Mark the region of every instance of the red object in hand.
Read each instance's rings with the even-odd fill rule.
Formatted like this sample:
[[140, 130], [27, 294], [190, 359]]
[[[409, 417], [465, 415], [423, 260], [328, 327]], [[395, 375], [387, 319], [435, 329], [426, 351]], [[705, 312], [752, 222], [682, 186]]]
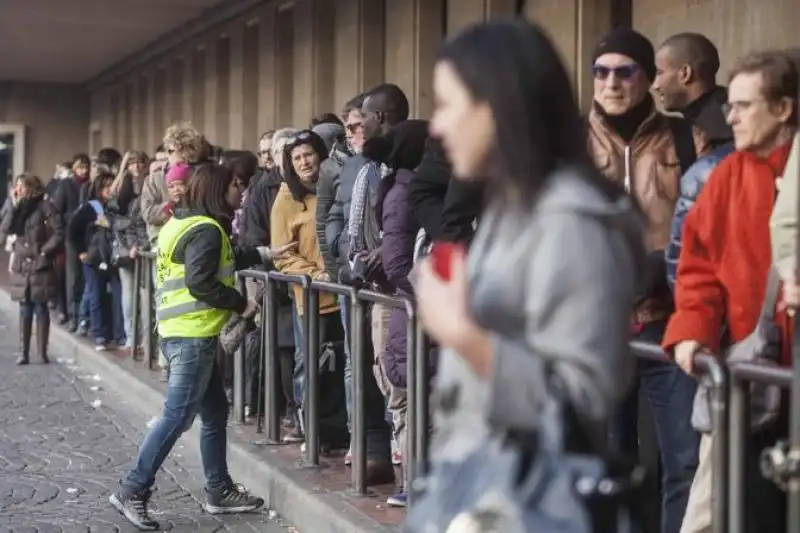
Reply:
[[437, 241], [433, 246], [431, 252], [433, 263], [433, 270], [440, 279], [447, 281], [451, 280], [451, 266], [453, 254], [459, 251], [462, 255], [466, 252], [464, 246], [460, 244], [441, 241]]

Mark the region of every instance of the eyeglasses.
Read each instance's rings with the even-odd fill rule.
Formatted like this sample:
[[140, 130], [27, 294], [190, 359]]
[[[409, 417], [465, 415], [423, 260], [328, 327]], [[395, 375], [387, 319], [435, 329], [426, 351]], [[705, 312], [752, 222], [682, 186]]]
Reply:
[[363, 127], [363, 123], [361, 122], [353, 122], [355, 123], [350, 123], [345, 126], [346, 130], [351, 134], [355, 134]]
[[752, 107], [754, 103], [767, 101], [763, 99], [756, 99], [751, 101], [731, 101], [727, 102], [722, 105], [722, 110], [726, 118], [732, 111], [736, 111], [737, 114], [747, 110]]
[[633, 77], [639, 70], [639, 66], [636, 64], [630, 64], [617, 67], [610, 67], [602, 65], [592, 65], [592, 74], [596, 80], [605, 80], [613, 73], [615, 77], [621, 80], [627, 80]]

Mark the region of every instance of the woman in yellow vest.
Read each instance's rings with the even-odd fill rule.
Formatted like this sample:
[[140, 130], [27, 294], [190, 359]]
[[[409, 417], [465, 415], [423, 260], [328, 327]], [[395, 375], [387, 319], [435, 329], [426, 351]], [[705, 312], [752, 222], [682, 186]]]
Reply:
[[182, 205], [159, 232], [156, 274], [156, 311], [161, 348], [170, 368], [167, 396], [162, 416], [142, 442], [135, 467], [122, 480], [118, 491], [109, 498], [110, 503], [133, 524], [141, 530], [156, 530], [160, 525], [148, 515], [148, 503], [156, 473], [182, 433], [191, 427], [195, 416], [200, 415], [202, 421], [200, 445], [206, 484], [206, 511], [212, 514], [253, 512], [263, 506], [265, 500], [251, 495], [230, 478], [226, 458], [226, 432], [228, 405], [221, 372], [216, 363], [218, 335], [233, 312], [248, 318], [257, 311], [255, 300], [248, 300], [236, 290], [235, 271], [271, 261], [283, 255], [294, 243], [272, 251], [266, 247], [234, 249], [230, 240], [231, 225], [235, 210], [239, 208], [244, 187], [225, 167], [208, 163], [195, 167]]

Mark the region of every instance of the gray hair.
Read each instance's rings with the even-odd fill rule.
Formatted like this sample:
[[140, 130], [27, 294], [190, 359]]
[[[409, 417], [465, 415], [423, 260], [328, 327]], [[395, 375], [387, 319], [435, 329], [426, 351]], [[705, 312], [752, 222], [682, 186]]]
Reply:
[[271, 153], [275, 163], [282, 175], [284, 174], [284, 162], [283, 151], [289, 139], [297, 134], [300, 130], [293, 128], [281, 128], [276, 130], [272, 138]]

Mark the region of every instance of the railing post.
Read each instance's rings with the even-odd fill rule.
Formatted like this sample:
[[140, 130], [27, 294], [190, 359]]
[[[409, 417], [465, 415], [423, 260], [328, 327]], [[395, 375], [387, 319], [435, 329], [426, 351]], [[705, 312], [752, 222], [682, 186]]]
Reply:
[[714, 533], [728, 533], [727, 525], [729, 508], [728, 480], [729, 476], [729, 415], [728, 411], [729, 401], [728, 373], [725, 367], [712, 356], [702, 356], [706, 374], [701, 378], [708, 383], [710, 394], [710, 412], [712, 424], [712, 527]]
[[153, 335], [155, 320], [153, 307], [154, 301], [154, 292], [155, 288], [152, 273], [152, 262], [149, 257], [143, 256], [145, 263], [143, 266], [143, 281], [147, 297], [144, 308], [146, 319], [144, 321], [146, 325], [148, 334], [143, 344], [143, 358], [146, 363], [148, 369], [153, 370], [154, 348], [154, 333]]
[[280, 414], [278, 410], [278, 398], [281, 391], [278, 356], [278, 286], [274, 280], [266, 278], [264, 298], [266, 303], [262, 310], [263, 335], [262, 339], [264, 375], [265, 418], [267, 433], [267, 441], [271, 443], [279, 443], [281, 438], [280, 429]]
[[320, 346], [319, 323], [319, 295], [317, 291], [311, 288], [309, 280], [304, 285], [304, 321], [306, 325], [306, 339], [305, 368], [306, 375], [304, 401], [306, 456], [307, 463], [315, 466], [319, 465], [319, 354]]
[[[243, 340], [240, 347], [235, 351], [234, 358], [233, 393], [233, 408], [235, 419], [239, 424], [245, 423], [245, 395], [244, 384], [246, 349], [246, 342]], [[239, 290], [242, 295], [247, 296], [245, 285], [245, 277], [240, 275], [238, 279]]]
[[415, 404], [417, 408], [416, 417], [416, 437], [415, 450], [417, 463], [414, 467], [413, 478], [420, 478], [426, 476], [428, 469], [430, 413], [428, 406], [430, 395], [430, 365], [429, 361], [430, 343], [421, 321], [416, 321], [416, 339], [415, 343], [416, 353], [416, 374], [411, 378], [415, 380], [416, 395]]
[[141, 340], [140, 329], [142, 323], [140, 314], [141, 292], [141, 263], [143, 260], [140, 256], [136, 256], [133, 261], [134, 267], [132, 288], [133, 292], [131, 296], [132, 329], [130, 343], [131, 347], [131, 355], [134, 361], [138, 361], [138, 347]]
[[368, 341], [367, 320], [367, 306], [356, 294], [352, 302], [351, 327], [354, 343], [354, 350], [352, 354], [353, 394], [353, 403], [352, 424], [353, 434], [352, 438], [353, 448], [352, 481], [354, 490], [359, 494], [363, 495], [367, 494], [366, 471], [366, 431], [365, 424], [366, 420], [364, 388], [365, 387], [366, 345]]
[[406, 350], [407, 409], [406, 432], [406, 448], [403, 460], [403, 475], [407, 475], [407, 479], [403, 479], [410, 505], [413, 503], [413, 493], [410, 489], [413, 485], [416, 473], [415, 466], [418, 462], [417, 437], [417, 420], [419, 411], [426, 406], [420, 406], [416, 379], [418, 363], [417, 358], [417, 320], [413, 302], [409, 298], [405, 302], [405, 309], [407, 317], [406, 332], [407, 341]]
[[746, 459], [749, 421], [749, 384], [736, 376], [735, 371], [732, 371], [730, 381], [729, 428], [729, 496], [728, 500], [729, 512], [728, 525], [730, 533], [745, 533], [745, 503]]

